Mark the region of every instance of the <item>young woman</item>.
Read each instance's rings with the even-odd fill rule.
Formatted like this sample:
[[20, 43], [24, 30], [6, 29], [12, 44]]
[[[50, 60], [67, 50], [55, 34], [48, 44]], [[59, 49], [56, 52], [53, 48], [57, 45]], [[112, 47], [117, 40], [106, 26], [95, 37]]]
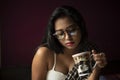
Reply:
[[[96, 62], [96, 66], [93, 70], [88, 78], [88, 80], [98, 80], [99, 78], [100, 73], [101, 69], [102, 68], [107, 64], [105, 54], [101, 54], [101, 50], [97, 48], [94, 44], [89, 42], [87, 39], [88, 37], [85, 25], [85, 23], [81, 15], [77, 10], [72, 7], [68, 6], [63, 6], [55, 9], [55, 10], [51, 16], [49, 21], [46, 33], [41, 45], [38, 49], [33, 59], [32, 66], [32, 80], [78, 80], [77, 71], [72, 71], [75, 65], [73, 60], [72, 55], [77, 53], [80, 52], [87, 51], [91, 51], [93, 55], [94, 61]], [[83, 79], [78, 79], [81, 80]]]

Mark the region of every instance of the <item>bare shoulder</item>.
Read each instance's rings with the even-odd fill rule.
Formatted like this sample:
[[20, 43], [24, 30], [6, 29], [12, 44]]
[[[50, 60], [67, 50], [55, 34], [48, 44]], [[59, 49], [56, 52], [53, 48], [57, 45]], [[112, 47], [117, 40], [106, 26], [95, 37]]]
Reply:
[[40, 47], [37, 51], [35, 55], [36, 56], [43, 57], [44, 58], [45, 57], [46, 58], [52, 51], [46, 47]]
[[50, 56], [50, 54], [52, 51], [46, 47], [40, 47], [36, 52], [34, 57], [33, 60], [37, 60], [37, 63], [41, 62], [39, 61], [44, 61], [44, 63], [48, 63]]
[[[36, 52], [32, 62], [32, 80], [38, 80], [39, 79], [40, 80], [45, 80], [45, 79], [48, 69], [49, 64], [50, 54], [52, 51], [49, 49], [45, 47], [40, 47]], [[37, 79], [36, 79], [36, 78], [37, 78]]]

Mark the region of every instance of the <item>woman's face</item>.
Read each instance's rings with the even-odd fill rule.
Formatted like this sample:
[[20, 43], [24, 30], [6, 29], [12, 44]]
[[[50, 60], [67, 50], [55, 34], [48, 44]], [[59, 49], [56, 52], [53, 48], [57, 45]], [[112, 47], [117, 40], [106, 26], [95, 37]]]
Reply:
[[52, 35], [55, 35], [58, 40], [63, 46], [65, 49], [75, 49], [78, 45], [79, 44], [81, 39], [81, 35], [80, 30], [77, 24], [75, 24], [73, 20], [69, 17], [62, 17], [58, 18], [55, 22], [55, 34]]

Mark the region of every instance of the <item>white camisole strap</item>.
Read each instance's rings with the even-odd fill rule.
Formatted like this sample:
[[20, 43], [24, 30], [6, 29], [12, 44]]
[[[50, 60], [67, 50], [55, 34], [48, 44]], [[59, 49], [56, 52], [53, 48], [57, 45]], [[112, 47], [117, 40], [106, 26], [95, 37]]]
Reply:
[[64, 76], [64, 74], [60, 72], [55, 70], [56, 64], [56, 53], [54, 53], [54, 64], [52, 69], [48, 71], [47, 75], [46, 80], [65, 80], [66, 76], [65, 74]]
[[56, 62], [56, 53], [54, 53], [54, 64], [52, 70], [55, 70]]

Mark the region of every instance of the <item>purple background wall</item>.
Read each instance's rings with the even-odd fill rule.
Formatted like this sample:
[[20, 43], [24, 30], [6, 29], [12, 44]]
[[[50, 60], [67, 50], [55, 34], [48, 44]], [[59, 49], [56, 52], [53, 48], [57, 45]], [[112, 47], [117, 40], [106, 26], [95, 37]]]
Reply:
[[32, 59], [35, 52], [35, 50], [39, 45], [41, 40], [44, 33], [44, 30], [47, 24], [49, 17], [54, 9], [59, 6], [64, 5], [69, 5], [73, 6], [79, 10], [83, 16], [86, 22], [86, 24], [89, 34], [89, 39], [95, 42], [99, 46], [103, 49], [104, 49], [107, 55], [109, 61], [110, 60], [120, 60], [119, 58], [120, 56], [120, 46], [119, 48], [120, 42], [120, 35], [119, 37], [120, 31], [119, 33], [120, 27], [120, 11], [119, 13], [120, 7], [119, 2], [114, 0], [65, 0], [67, 1], [59, 0], [46, 0], [40, 1], [42, 0], [34, 1], [36, 0], [31, 1], [27, 0], [10, 0], [3, 3], [1, 7], [2, 7], [2, 54], [2, 65], [3, 67], [10, 66], [20, 66], [31, 65]]

